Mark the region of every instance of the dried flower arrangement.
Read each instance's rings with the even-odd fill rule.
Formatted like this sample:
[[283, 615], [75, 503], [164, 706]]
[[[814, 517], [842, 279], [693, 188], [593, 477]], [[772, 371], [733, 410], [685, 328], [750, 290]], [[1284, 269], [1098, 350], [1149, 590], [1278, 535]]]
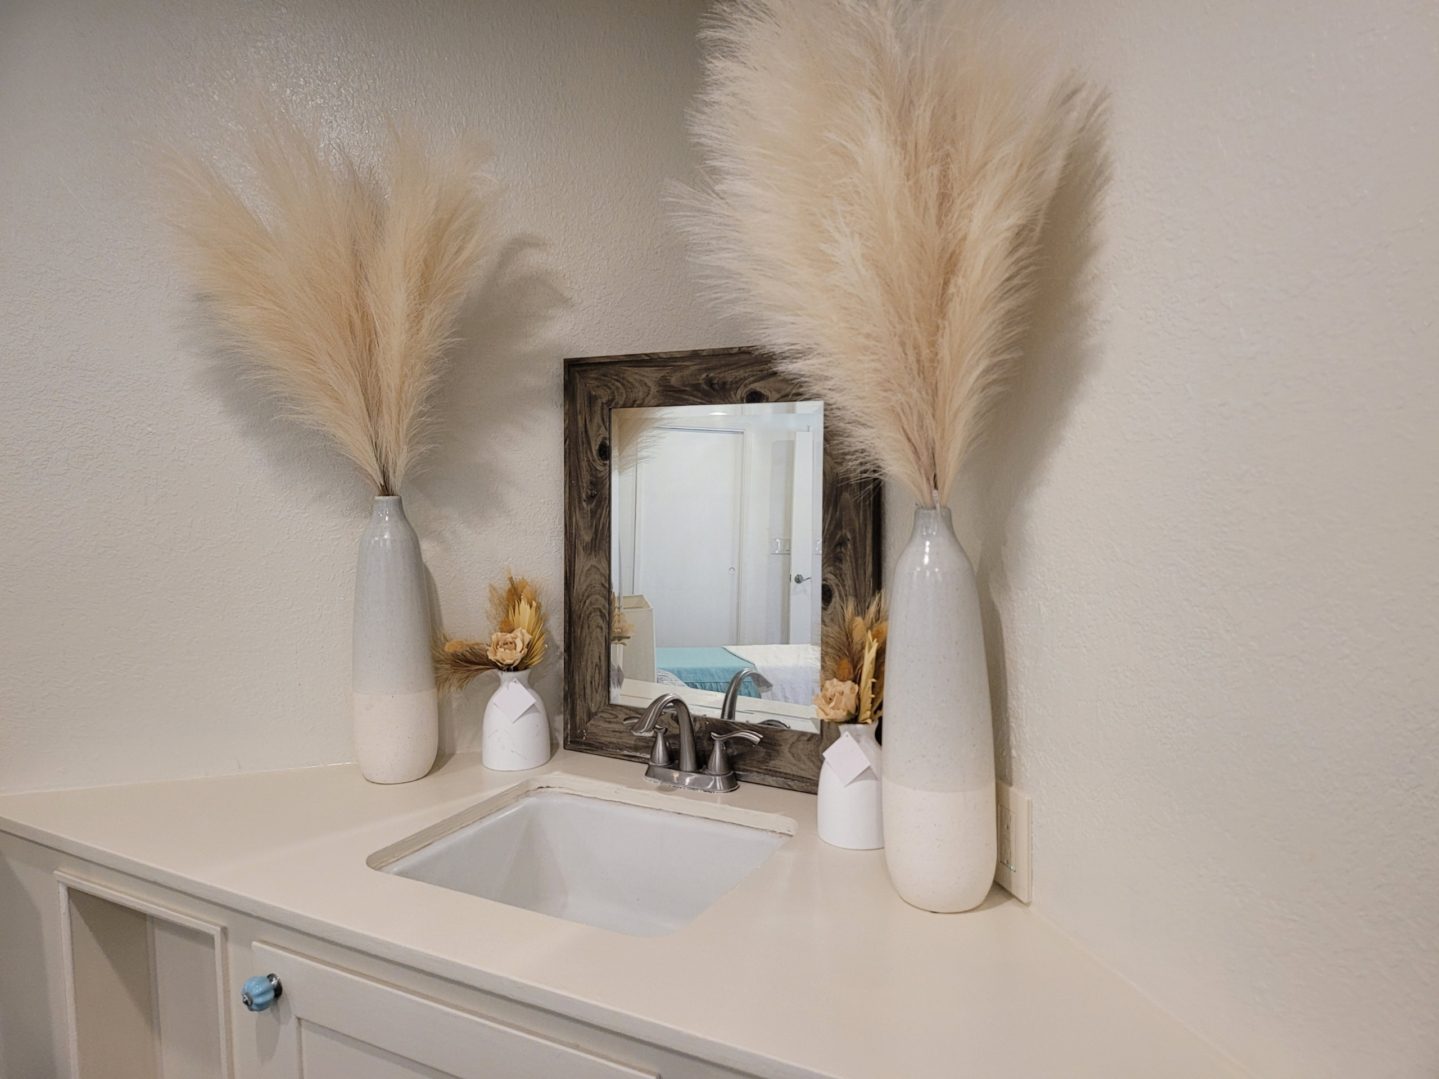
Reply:
[[901, 482], [920, 505], [944, 505], [1016, 360], [1024, 310], [1033, 293], [1042, 225], [1075, 141], [1096, 115], [1096, 96], [998, 15], [982, 15], [977, 5], [865, 0], [737, 0], [718, 9], [704, 37], [707, 50], [705, 86], [692, 126], [704, 159], [707, 186], [686, 199], [685, 225], [713, 270], [718, 299], [749, 320], [783, 367], [834, 413], [838, 438], [855, 468]]
[[618, 595], [612, 592], [612, 602], [610, 639], [612, 643], [628, 643], [635, 631], [633, 624], [623, 612]]
[[498, 186], [486, 171], [487, 155], [469, 140], [435, 155], [411, 133], [394, 130], [382, 179], [371, 174], [346, 153], [324, 153], [287, 118], [271, 117], [249, 133], [261, 205], [253, 205], [206, 160], [173, 151], [162, 161], [173, 201], [172, 217], [199, 294], [236, 351], [298, 419], [327, 434], [381, 495], [393, 495], [424, 448], [431, 425], [431, 408], [461, 308], [498, 243], [493, 219]]
[[440, 689], [456, 690], [463, 687], [480, 674], [490, 670], [519, 671], [532, 669], [545, 657], [547, 642], [543, 611], [536, 589], [528, 580], [508, 574], [504, 589], [494, 584], [490, 589], [491, 614], [496, 626], [488, 640], [441, 639], [433, 651]]
[[825, 615], [821, 640], [821, 689], [814, 700], [818, 718], [826, 722], [875, 724], [882, 716], [885, 659], [888, 627], [884, 595], [878, 592], [863, 610], [852, 599], [832, 603]]

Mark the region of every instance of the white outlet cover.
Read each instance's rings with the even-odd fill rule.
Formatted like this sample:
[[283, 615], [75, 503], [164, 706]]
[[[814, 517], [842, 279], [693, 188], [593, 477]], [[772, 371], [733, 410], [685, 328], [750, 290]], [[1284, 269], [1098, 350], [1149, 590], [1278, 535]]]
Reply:
[[1031, 821], [1031, 799], [1025, 792], [998, 781], [997, 786], [998, 855], [995, 881], [1022, 902], [1029, 903], [1032, 897]]

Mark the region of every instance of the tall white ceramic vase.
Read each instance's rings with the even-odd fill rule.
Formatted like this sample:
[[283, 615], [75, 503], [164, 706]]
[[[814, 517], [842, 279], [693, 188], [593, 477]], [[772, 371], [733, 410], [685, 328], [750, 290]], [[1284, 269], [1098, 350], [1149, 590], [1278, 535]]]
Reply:
[[985, 899], [995, 876], [997, 845], [992, 720], [978, 594], [973, 569], [954, 532], [949, 509], [916, 508], [912, 538], [898, 557], [891, 589], [884, 700], [882, 797], [885, 858], [894, 887], [907, 903], [934, 912], [957, 912], [975, 908]]
[[355, 586], [352, 675], [354, 739], [358, 763], [365, 778], [374, 783], [403, 783], [423, 777], [433, 765], [439, 745], [438, 697], [431, 651], [431, 626], [428, 591], [418, 537], [406, 518], [399, 496], [376, 496], [371, 519], [361, 538]]

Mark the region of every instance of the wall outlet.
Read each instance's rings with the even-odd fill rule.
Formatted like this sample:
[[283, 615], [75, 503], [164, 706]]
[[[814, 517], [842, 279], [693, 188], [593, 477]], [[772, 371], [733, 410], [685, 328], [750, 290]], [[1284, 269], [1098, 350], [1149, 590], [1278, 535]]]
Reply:
[[996, 881], [1018, 899], [1026, 903], [1030, 902], [1032, 893], [1031, 830], [1030, 832], [1031, 800], [1027, 793], [998, 781], [997, 791], [998, 851]]

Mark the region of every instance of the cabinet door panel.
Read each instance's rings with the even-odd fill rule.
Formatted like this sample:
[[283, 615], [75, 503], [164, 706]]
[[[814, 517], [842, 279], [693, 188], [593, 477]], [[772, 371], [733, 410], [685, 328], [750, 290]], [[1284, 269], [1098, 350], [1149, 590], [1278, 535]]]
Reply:
[[652, 1079], [659, 1079], [654, 1072], [639, 1070], [514, 1026], [467, 1012], [362, 975], [263, 944], [253, 947], [258, 973], [275, 973], [284, 991], [270, 1011], [254, 1018], [276, 1024], [273, 1052], [264, 1065], [267, 1079], [446, 1079]]
[[448, 1073], [443, 1073], [324, 1027], [303, 1024], [301, 1030], [301, 1055], [305, 1075], [309, 1079], [438, 1079], [453, 1079]]

